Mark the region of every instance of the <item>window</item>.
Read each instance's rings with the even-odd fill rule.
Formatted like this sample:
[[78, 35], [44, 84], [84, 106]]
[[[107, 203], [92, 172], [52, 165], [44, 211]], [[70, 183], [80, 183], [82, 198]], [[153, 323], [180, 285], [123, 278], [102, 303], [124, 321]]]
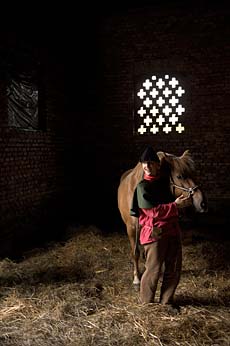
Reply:
[[28, 64], [28, 68], [26, 69], [16, 66], [16, 68], [12, 65], [7, 74], [7, 96], [8, 118], [8, 126], [14, 127], [25, 130], [45, 130], [46, 127], [44, 113], [44, 107], [41, 107], [42, 103], [41, 91], [42, 91], [38, 76], [40, 71], [38, 66], [35, 67]]
[[135, 87], [135, 133], [139, 135], [151, 134], [154, 135], [159, 133], [164, 134], [168, 134], [171, 132], [175, 131], [179, 134], [185, 131], [185, 127], [183, 125], [183, 118], [185, 111], [185, 107], [183, 103], [185, 92], [182, 81], [174, 76], [165, 75], [161, 76], [153, 75], [153, 76], [142, 81]]
[[8, 112], [9, 126], [26, 129], [34, 130], [39, 129], [38, 108], [38, 88], [35, 83], [28, 80], [22, 78], [16, 79], [12, 78], [8, 80], [7, 92], [8, 100]]

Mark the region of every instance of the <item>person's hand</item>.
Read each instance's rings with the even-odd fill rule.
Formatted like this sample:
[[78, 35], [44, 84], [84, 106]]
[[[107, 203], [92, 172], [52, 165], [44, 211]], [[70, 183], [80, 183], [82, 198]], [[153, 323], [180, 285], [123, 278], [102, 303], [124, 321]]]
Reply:
[[176, 198], [175, 202], [178, 208], [182, 208], [186, 207], [191, 206], [192, 202], [191, 198], [190, 197], [190, 196], [185, 197], [185, 195], [184, 197], [182, 193], [178, 198]]

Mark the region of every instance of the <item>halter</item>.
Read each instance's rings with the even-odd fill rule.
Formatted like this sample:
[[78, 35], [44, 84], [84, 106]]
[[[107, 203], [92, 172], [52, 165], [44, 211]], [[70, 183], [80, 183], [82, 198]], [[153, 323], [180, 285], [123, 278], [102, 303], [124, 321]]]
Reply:
[[194, 192], [199, 186], [197, 185], [193, 187], [186, 188], [175, 184], [175, 183], [172, 182], [171, 184], [172, 186], [184, 191], [188, 192], [188, 195], [191, 196], [195, 193]]

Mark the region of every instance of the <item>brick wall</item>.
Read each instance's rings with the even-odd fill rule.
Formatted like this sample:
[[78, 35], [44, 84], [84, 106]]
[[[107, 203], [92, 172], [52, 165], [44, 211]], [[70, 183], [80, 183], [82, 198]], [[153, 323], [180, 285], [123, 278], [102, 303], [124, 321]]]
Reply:
[[[42, 102], [39, 106], [39, 110], [47, 123], [45, 129], [30, 131], [8, 126], [6, 83], [5, 73], [1, 73], [0, 90], [0, 211], [0, 256], [12, 255], [18, 256], [20, 252], [33, 244], [37, 244], [47, 239], [58, 237], [59, 233], [63, 231], [62, 226], [64, 219], [64, 199], [65, 195], [64, 178], [64, 141], [63, 110], [62, 86], [59, 80], [59, 69], [47, 61], [42, 61], [41, 77], [42, 87], [39, 91], [39, 98]], [[1, 46], [2, 52], [8, 52], [7, 47]], [[15, 46], [16, 52], [19, 46]]]

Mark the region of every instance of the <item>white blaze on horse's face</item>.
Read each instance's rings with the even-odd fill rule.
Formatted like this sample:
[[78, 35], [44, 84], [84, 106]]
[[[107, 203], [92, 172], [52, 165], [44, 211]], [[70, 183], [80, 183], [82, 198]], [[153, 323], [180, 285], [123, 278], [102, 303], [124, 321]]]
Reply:
[[147, 162], [143, 162], [142, 165], [143, 170], [146, 175], [157, 176], [159, 175], [160, 167], [160, 163], [153, 161], [149, 161]]

